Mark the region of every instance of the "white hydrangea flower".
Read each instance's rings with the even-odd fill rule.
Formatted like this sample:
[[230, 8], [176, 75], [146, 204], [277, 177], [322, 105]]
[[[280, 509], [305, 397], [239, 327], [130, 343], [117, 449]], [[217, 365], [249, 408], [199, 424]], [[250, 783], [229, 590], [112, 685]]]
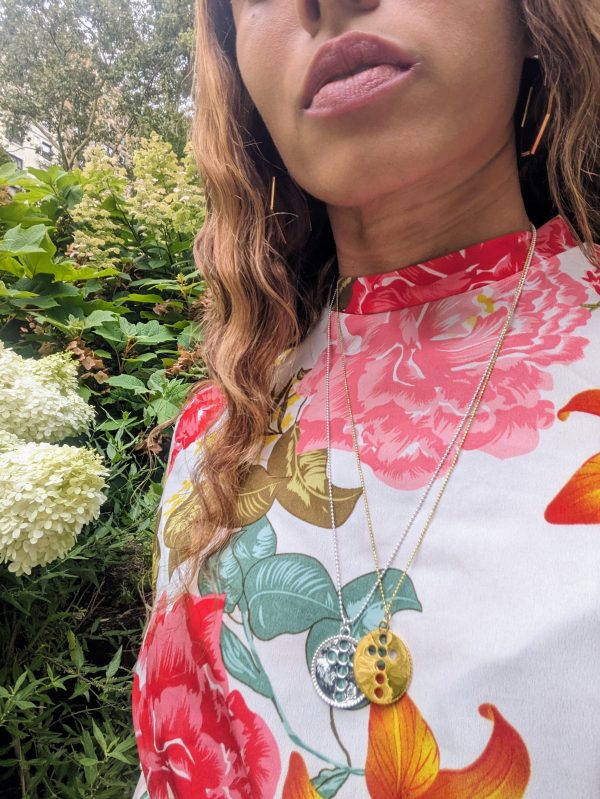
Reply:
[[34, 566], [46, 564], [65, 555], [72, 546], [84, 525], [98, 517], [100, 508], [107, 496], [103, 493], [109, 471], [105, 468], [99, 455], [91, 449], [45, 443], [23, 442], [11, 433], [0, 432], [0, 562], [9, 561], [8, 569], [18, 575], [29, 574]]
[[0, 429], [0, 453], [4, 452], [10, 449], [12, 449], [25, 443], [19, 437], [14, 434], [4, 430]]
[[77, 366], [68, 352], [60, 352], [37, 360], [24, 358], [0, 344], [0, 406], [2, 413], [0, 424], [4, 430], [11, 432], [26, 440], [56, 442], [84, 431], [95, 416], [94, 410], [77, 392]]

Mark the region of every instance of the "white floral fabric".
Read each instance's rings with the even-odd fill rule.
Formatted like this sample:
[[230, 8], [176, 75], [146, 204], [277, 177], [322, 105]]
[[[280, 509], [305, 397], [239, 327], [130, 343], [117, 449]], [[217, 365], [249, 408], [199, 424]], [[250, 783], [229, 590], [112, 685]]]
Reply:
[[[406, 695], [393, 705], [368, 704], [353, 710], [331, 709], [314, 691], [309, 667], [320, 643], [340, 629], [327, 489], [325, 410], [326, 309], [302, 345], [282, 361], [277, 383], [278, 401], [260, 454], [238, 499], [238, 525], [227, 544], [191, 581], [189, 594], [175, 598], [186, 571], [186, 525], [193, 512], [192, 471], [202, 460], [203, 443], [226, 410], [218, 391], [206, 388], [192, 398], [178, 419], [172, 443], [156, 535], [156, 599], [136, 666], [132, 702], [141, 768], [135, 799], [358, 799], [594, 799], [600, 795], [600, 681], [597, 674], [600, 637], [600, 273], [575, 245], [565, 221], [557, 216], [538, 228], [535, 252], [517, 311], [462, 453], [423, 544], [395, 602], [390, 627], [411, 649], [415, 673]], [[341, 280], [341, 310], [350, 390], [369, 504], [381, 562], [385, 564], [468, 406], [501, 329], [525, 261], [531, 233], [515, 231], [394, 272]], [[332, 324], [332, 483], [340, 545], [342, 593], [348, 614], [356, 613], [376, 580], [344, 394], [336, 324]], [[426, 519], [420, 515], [383, 580], [390, 596]], [[357, 639], [378, 625], [384, 609], [377, 591], [351, 631]]]

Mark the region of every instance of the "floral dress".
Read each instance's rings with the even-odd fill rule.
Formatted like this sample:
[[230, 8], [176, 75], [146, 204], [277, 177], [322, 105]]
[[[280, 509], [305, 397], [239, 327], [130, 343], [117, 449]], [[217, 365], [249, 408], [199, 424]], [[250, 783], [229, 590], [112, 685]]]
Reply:
[[[171, 447], [155, 538], [156, 596], [135, 670], [132, 701], [141, 772], [134, 799], [496, 799], [592, 799], [600, 794], [600, 275], [575, 244], [565, 221], [557, 216], [539, 227], [536, 249], [515, 316], [460, 457], [423, 544], [394, 604], [391, 627], [411, 649], [415, 672], [407, 694], [395, 704], [334, 710], [314, 691], [309, 668], [317, 646], [340, 629], [326, 467], [325, 385], [327, 308], [300, 347], [282, 361], [276, 384], [278, 400], [261, 452], [238, 499], [236, 528], [226, 548], [212, 557], [183, 596], [175, 597], [185, 569], [184, 530], [191, 513], [190, 472], [201, 456], [206, 428], [226, 412], [222, 398], [210, 387], [195, 395], [179, 415]], [[341, 306], [349, 385], [369, 503], [381, 561], [385, 564], [468, 406], [500, 332], [526, 258], [531, 233], [517, 231], [394, 272], [342, 279]], [[375, 579], [334, 323], [331, 328], [332, 482], [339, 541], [343, 597], [349, 616], [362, 604]], [[424, 522], [419, 519], [383, 581], [390, 594]], [[351, 632], [357, 639], [377, 625], [384, 612], [377, 592]]]

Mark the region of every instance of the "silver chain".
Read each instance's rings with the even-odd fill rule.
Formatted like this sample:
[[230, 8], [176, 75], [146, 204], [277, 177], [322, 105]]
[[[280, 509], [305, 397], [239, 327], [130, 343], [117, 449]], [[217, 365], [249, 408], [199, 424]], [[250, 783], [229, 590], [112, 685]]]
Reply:
[[[336, 280], [334, 294], [329, 304], [327, 323], [326, 378], [326, 424], [327, 446], [327, 470], [329, 503], [334, 546], [336, 588], [341, 620], [341, 631], [350, 634], [353, 625], [367, 608], [378, 586], [383, 580], [403, 543], [408, 535], [430, 492], [438, 476], [466, 425], [482, 398], [482, 390], [487, 382], [513, 317], [534, 252], [537, 231], [530, 222], [532, 235], [529, 251], [516, 291], [501, 332], [475, 392], [451, 440], [420, 498], [417, 505], [406, 526], [395, 545], [384, 569], [379, 572], [372, 587], [363, 603], [353, 617], [348, 617], [343, 604], [340, 563], [333, 495], [333, 486], [331, 474], [331, 452], [330, 390], [331, 336], [332, 310], [338, 294], [339, 280]], [[435, 510], [447, 483], [447, 479], [442, 486], [434, 505]]]

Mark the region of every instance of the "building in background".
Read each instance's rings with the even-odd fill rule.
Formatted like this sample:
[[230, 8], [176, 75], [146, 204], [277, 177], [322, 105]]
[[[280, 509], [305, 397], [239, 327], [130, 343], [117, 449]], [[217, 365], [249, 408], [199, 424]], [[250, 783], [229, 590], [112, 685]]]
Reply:
[[32, 124], [27, 129], [21, 141], [16, 141], [7, 135], [4, 127], [0, 124], [0, 143], [8, 155], [15, 161], [19, 168], [26, 169], [30, 167], [39, 168], [46, 168], [52, 164], [59, 163], [58, 153], [51, 143], [48, 135], [42, 126]]

